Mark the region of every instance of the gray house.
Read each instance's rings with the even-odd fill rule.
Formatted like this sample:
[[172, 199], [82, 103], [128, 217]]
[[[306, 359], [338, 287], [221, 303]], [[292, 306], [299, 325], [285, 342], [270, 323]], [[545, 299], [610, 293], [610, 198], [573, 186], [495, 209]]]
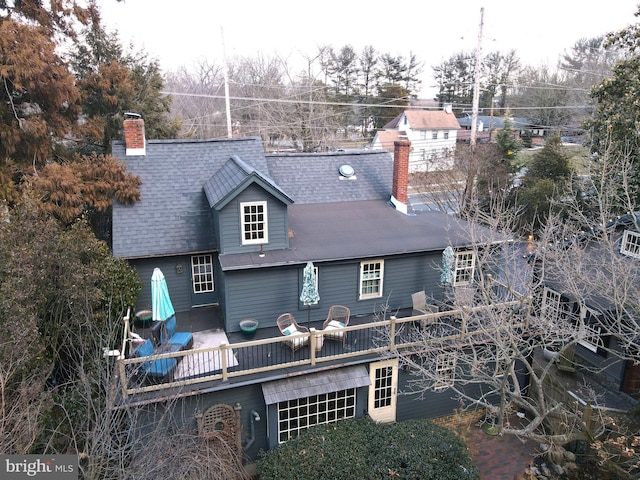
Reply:
[[[469, 246], [465, 225], [437, 211], [418, 215], [407, 214], [407, 174], [394, 176], [394, 160], [387, 151], [309, 154], [264, 154], [260, 138], [212, 140], [171, 140], [146, 142], [146, 155], [127, 155], [124, 142], [113, 142], [113, 155], [125, 162], [129, 172], [141, 178], [141, 200], [131, 207], [116, 203], [113, 209], [113, 254], [131, 261], [145, 284], [137, 309], [150, 308], [150, 277], [155, 266], [164, 272], [176, 311], [218, 303], [228, 332], [239, 331], [238, 323], [245, 318], [256, 318], [262, 327], [273, 326], [280, 313], [307, 311], [299, 301], [303, 268], [309, 260], [317, 267], [320, 301], [310, 313], [315, 320], [325, 318], [331, 304], [348, 305], [353, 315], [372, 313], [383, 300], [393, 309], [411, 307], [411, 293], [426, 287], [427, 295], [440, 298], [439, 277], [442, 251], [449, 245], [459, 250]], [[363, 288], [373, 274], [379, 281], [373, 290]]]
[[[136, 308], [150, 308], [150, 279], [155, 266], [163, 270], [176, 312], [203, 311], [202, 306], [215, 305], [231, 344], [206, 353], [228, 359], [211, 372], [172, 384], [131, 387], [127, 378], [120, 378], [124, 395], [137, 395], [136, 401], [162, 408], [168, 395], [180, 399], [184, 425], [206, 425], [202, 415], [216, 408], [214, 415], [238, 415], [241, 428], [229, 428], [243, 446], [243, 455], [251, 461], [260, 449], [272, 448], [313, 424], [366, 415], [381, 421], [436, 417], [451, 413], [460, 405], [443, 387], [427, 395], [401, 395], [410, 377], [392, 356], [381, 356], [380, 344], [374, 343], [377, 325], [370, 316], [385, 303], [395, 312], [407, 309], [411, 318], [412, 294], [421, 290], [436, 302], [444, 297], [440, 283], [443, 250], [450, 245], [455, 250], [454, 285], [463, 286], [474, 282], [475, 255], [466, 224], [449, 215], [433, 212], [413, 214], [407, 205], [410, 142], [397, 141], [393, 156], [387, 151], [265, 155], [260, 138], [144, 141], [142, 120], [126, 120], [124, 141], [113, 142], [113, 154], [126, 164], [128, 172], [141, 177], [141, 200], [133, 205], [113, 204], [113, 253], [134, 265], [145, 285]], [[348, 341], [290, 352], [275, 326], [278, 316], [289, 311], [302, 323], [323, 321], [332, 305], [348, 306], [353, 320], [346, 330]], [[300, 302], [303, 268], [310, 261], [315, 264], [320, 301], [309, 309]], [[257, 340], [237, 344], [239, 322], [248, 317], [259, 321]], [[168, 354], [185, 365], [200, 355], [195, 345], [193, 351]], [[124, 373], [134, 370], [136, 359], [121, 358]], [[444, 386], [453, 373], [443, 362]]]
[[[579, 256], [587, 255], [590, 260], [586, 262], [572, 261], [576, 276], [569, 281], [561, 274], [556, 276], [553, 264], [547, 273], [543, 287], [540, 292], [540, 314], [555, 323], [567, 319], [579, 326], [578, 341], [571, 345], [568, 355], [574, 366], [598, 372], [598, 379], [612, 391], [622, 392], [640, 401], [640, 366], [632, 360], [637, 354], [639, 319], [637, 315], [637, 300], [640, 294], [640, 212], [634, 212], [609, 221], [605, 232], [583, 233], [564, 245], [567, 250], [577, 250]], [[619, 281], [602, 280], [602, 275], [615, 276], [617, 271], [620, 275]]]

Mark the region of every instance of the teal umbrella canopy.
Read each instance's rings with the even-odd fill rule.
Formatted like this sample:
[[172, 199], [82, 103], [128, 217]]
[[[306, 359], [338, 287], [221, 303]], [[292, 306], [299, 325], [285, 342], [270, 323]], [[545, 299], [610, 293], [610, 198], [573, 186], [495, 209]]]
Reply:
[[440, 280], [443, 285], [453, 286], [454, 275], [455, 253], [451, 246], [447, 246], [443, 252], [442, 257], [442, 270]]
[[302, 291], [300, 297], [300, 301], [305, 305], [310, 305], [317, 304], [320, 299], [317, 287], [317, 283], [314, 266], [312, 262], [308, 262], [305, 267], [303, 273], [303, 280]]
[[171, 302], [165, 277], [159, 268], [155, 268], [152, 275], [151, 280], [152, 306], [152, 319], [155, 321], [165, 321], [174, 315], [175, 311]]

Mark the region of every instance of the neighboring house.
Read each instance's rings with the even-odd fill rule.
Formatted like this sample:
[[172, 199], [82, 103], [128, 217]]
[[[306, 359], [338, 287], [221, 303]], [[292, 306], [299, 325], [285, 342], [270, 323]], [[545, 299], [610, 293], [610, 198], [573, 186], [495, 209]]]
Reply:
[[[599, 380], [613, 391], [625, 393], [640, 401], [640, 366], [629, 360], [621, 360], [624, 356], [625, 344], [637, 345], [640, 326], [637, 309], [634, 305], [623, 306], [612, 303], [611, 299], [628, 297], [637, 301], [640, 291], [640, 211], [616, 219], [607, 226], [607, 235], [615, 251], [605, 248], [589, 234], [578, 236], [576, 240], [584, 243], [584, 254], [595, 259], [577, 267], [576, 278], [598, 278], [599, 265], [622, 261], [629, 277], [618, 279], [620, 284], [607, 280], [590, 284], [579, 282], [571, 287], [571, 294], [562, 277], [554, 279], [554, 272], [548, 272], [540, 296], [540, 314], [550, 321], [565, 319], [579, 320], [584, 327], [581, 338], [576, 344], [573, 351], [575, 364], [598, 372]], [[626, 291], [615, 292], [625, 284]], [[619, 335], [610, 334], [619, 331]], [[635, 282], [628, 283], [635, 277]]]
[[416, 109], [406, 110], [377, 132], [371, 144], [373, 149], [383, 149], [391, 152], [395, 141], [401, 138], [409, 140], [412, 145], [409, 162], [409, 172], [418, 172], [447, 169], [452, 169], [457, 136], [460, 126], [450, 106], [446, 106], [444, 110], [420, 110]]
[[[150, 279], [155, 266], [165, 274], [173, 305], [178, 312], [213, 304], [219, 306], [227, 335], [240, 330], [239, 321], [248, 318], [258, 319], [261, 329], [275, 328], [277, 316], [290, 311], [303, 324], [308, 314], [313, 322], [325, 319], [331, 305], [346, 305], [354, 318], [375, 313], [387, 302], [392, 312], [412, 308], [412, 293], [422, 290], [435, 302], [444, 298], [440, 282], [443, 251], [450, 245], [455, 251], [453, 287], [470, 285], [475, 279], [475, 255], [467, 224], [446, 214], [431, 212], [415, 215], [407, 209], [407, 196], [410, 144], [407, 140], [395, 142], [393, 156], [385, 150], [342, 153], [290, 154], [264, 155], [261, 138], [201, 140], [145, 140], [127, 135], [143, 129], [142, 119], [125, 121], [125, 141], [113, 142], [113, 154], [127, 165], [127, 171], [141, 178], [141, 197], [138, 203], [128, 206], [115, 202], [113, 209], [113, 253], [134, 265], [145, 285], [136, 308], [150, 308]], [[460, 403], [445, 392], [452, 373], [443, 355], [443, 386], [423, 396], [398, 394], [408, 384], [411, 374], [398, 368], [398, 358], [381, 358], [375, 348], [362, 346], [365, 337], [355, 330], [348, 332], [348, 344], [334, 342], [321, 353], [328, 357], [334, 349], [342, 349], [333, 361], [315, 365], [308, 346], [292, 354], [280, 343], [260, 343], [253, 354], [235, 347], [239, 362], [252, 362], [261, 354], [270, 365], [244, 377], [222, 378], [186, 393], [174, 388], [174, 395], [182, 400], [181, 412], [201, 412], [216, 404], [239, 406], [250, 415], [252, 438], [244, 454], [253, 459], [260, 448], [271, 448], [314, 423], [367, 414], [384, 421], [443, 416], [458, 408]], [[304, 266], [311, 260], [316, 268], [320, 301], [309, 308], [300, 302]], [[167, 397], [145, 390], [139, 400], [151, 403]], [[287, 370], [275, 370], [273, 363], [282, 362], [285, 354], [290, 356]], [[324, 412], [311, 418], [311, 409]], [[187, 414], [183, 421], [196, 423]]]
[[[495, 139], [495, 131], [504, 128], [504, 117], [500, 116], [487, 116], [479, 115], [477, 118], [477, 138], [479, 142], [491, 138]], [[541, 127], [524, 118], [518, 117], [510, 117], [512, 124], [512, 128], [519, 138], [526, 134], [530, 134], [534, 143], [539, 143], [544, 140], [545, 130]], [[468, 115], [458, 119], [461, 129], [457, 136], [458, 141], [469, 142], [472, 122], [472, 117]]]

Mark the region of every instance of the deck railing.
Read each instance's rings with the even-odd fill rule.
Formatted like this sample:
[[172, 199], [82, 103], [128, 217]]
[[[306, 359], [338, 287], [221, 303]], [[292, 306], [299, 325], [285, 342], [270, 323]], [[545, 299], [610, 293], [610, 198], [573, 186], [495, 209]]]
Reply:
[[[390, 354], [403, 349], [420, 347], [429, 348], [430, 344], [440, 344], [444, 341], [477, 335], [487, 335], [487, 329], [478, 327], [479, 322], [468, 322], [476, 315], [482, 315], [493, 309], [520, 309], [524, 305], [521, 299], [492, 305], [458, 309], [401, 318], [392, 317], [368, 323], [343, 327], [334, 331], [342, 331], [346, 338], [346, 342], [331, 340], [323, 337], [323, 332], [314, 330], [300, 335], [308, 337], [308, 345], [292, 352], [287, 343], [288, 337], [283, 336], [170, 353], [164, 353], [142, 358], [117, 358], [119, 379], [124, 397], [135, 394], [188, 387], [190, 391], [199, 384], [214, 381], [224, 382], [236, 377], [242, 377], [281, 370], [297, 366], [314, 365], [377, 354]], [[149, 377], [140, 374], [143, 362], [151, 362], [164, 359], [176, 359], [177, 365], [166, 378], [150, 381]], [[418, 336], [409, 333], [420, 329], [424, 330], [435, 324], [439, 326], [437, 335]], [[512, 327], [527, 328], [526, 317], [521, 317], [511, 316], [516, 322]]]

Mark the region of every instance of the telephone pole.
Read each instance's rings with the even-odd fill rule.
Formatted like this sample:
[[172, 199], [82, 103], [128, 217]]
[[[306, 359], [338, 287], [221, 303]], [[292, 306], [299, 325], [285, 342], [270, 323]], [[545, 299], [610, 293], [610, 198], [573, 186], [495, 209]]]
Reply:
[[472, 150], [474, 149], [476, 144], [477, 128], [479, 105], [480, 81], [481, 69], [482, 51], [484, 6], [480, 10], [480, 21], [476, 52], [474, 80], [473, 100], [472, 107], [472, 123], [471, 128], [470, 143]]

